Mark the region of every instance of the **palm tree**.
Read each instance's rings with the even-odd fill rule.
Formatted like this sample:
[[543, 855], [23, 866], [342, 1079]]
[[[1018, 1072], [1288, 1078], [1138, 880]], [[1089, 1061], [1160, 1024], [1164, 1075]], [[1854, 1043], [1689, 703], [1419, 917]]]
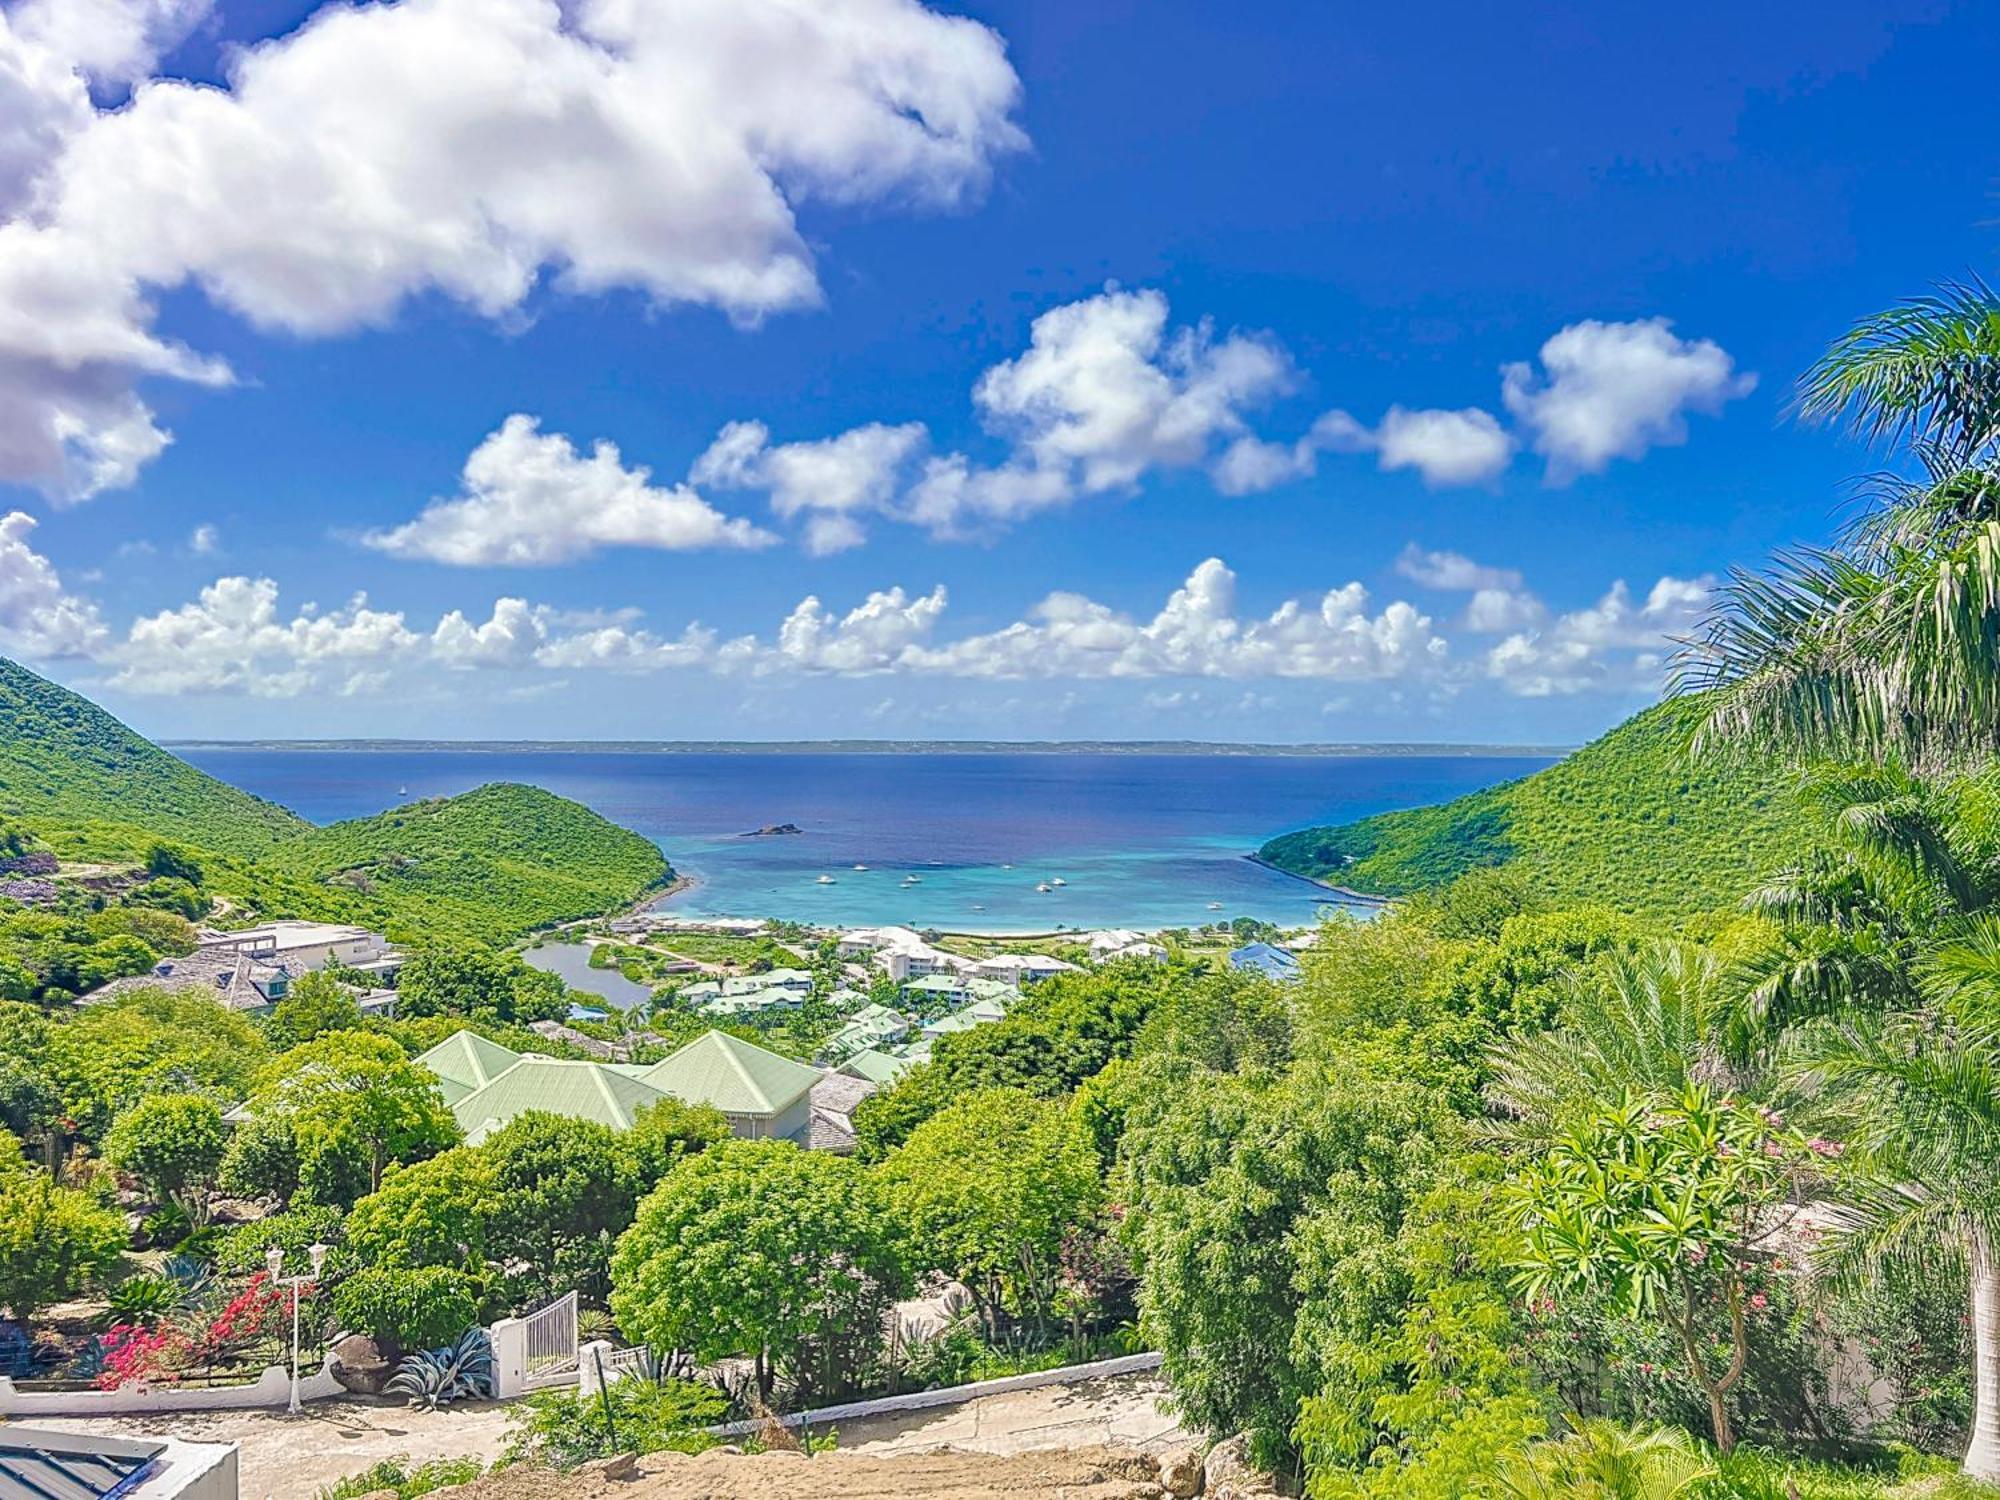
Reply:
[[1836, 546], [1781, 552], [1765, 572], [1732, 572], [1699, 631], [1676, 654], [1676, 690], [1708, 695], [1697, 746], [1737, 745], [1813, 759], [1895, 761], [1928, 773], [1962, 768], [2000, 753], [2000, 294], [1975, 281], [1955, 284], [1866, 320], [1834, 344], [1801, 382], [1798, 409], [1809, 420], [1843, 421], [1869, 440], [1901, 448], [1920, 472], [1877, 476], [1862, 487], [1868, 506]]
[[1507, 1133], [1518, 1138], [1544, 1139], [1571, 1110], [1633, 1090], [1675, 1098], [1698, 1076], [1713, 1075], [1721, 1066], [1718, 1043], [1732, 995], [1724, 967], [1709, 950], [1690, 943], [1658, 941], [1629, 952], [1611, 951], [1596, 968], [1564, 975], [1562, 1011], [1556, 1028], [1515, 1037], [1492, 1050], [1493, 1079], [1487, 1094], [1506, 1119]]
[[1888, 1022], [1867, 1019], [1850, 1022], [1811, 1048], [1809, 1068], [1835, 1105], [1849, 1108], [1851, 1161], [1844, 1192], [1830, 1213], [1833, 1238], [1824, 1261], [1836, 1276], [1877, 1278], [1935, 1270], [1945, 1256], [1961, 1265], [1967, 1278], [1974, 1357], [1975, 1418], [1962, 1467], [1973, 1478], [2000, 1482], [2000, 921], [1990, 914], [1968, 921], [1956, 937], [1937, 946], [1924, 960], [1922, 982], [1935, 1008]]

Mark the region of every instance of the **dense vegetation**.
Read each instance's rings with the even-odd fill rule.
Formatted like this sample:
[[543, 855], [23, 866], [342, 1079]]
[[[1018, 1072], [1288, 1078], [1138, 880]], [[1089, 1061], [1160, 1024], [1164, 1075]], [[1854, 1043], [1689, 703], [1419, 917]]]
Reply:
[[162, 837], [237, 856], [257, 855], [281, 840], [306, 832], [310, 825], [289, 811], [220, 782], [157, 747], [84, 698], [60, 688], [12, 662], [0, 658], [0, 813], [43, 835], [137, 850]]
[[1274, 838], [1261, 849], [1259, 857], [1281, 869], [1370, 893], [1395, 896], [1441, 886], [1470, 870], [1519, 861], [1554, 899], [1569, 902], [1602, 901], [1635, 911], [1685, 915], [1739, 897], [1781, 853], [1802, 816], [1794, 791], [1795, 773], [1773, 762], [1742, 759], [1691, 760], [1686, 751], [1700, 714], [1696, 704], [1676, 699], [1643, 712], [1551, 768], [1441, 805], [1379, 814], [1348, 825], [1303, 830]]
[[458, 796], [427, 801], [309, 832], [270, 851], [270, 866], [332, 886], [383, 911], [389, 921], [422, 931], [508, 938], [554, 921], [616, 909], [665, 881], [671, 872], [655, 843], [617, 826], [581, 805], [537, 788], [495, 783]]
[[[317, 829], [284, 809], [222, 784], [153, 745], [89, 702], [5, 660], [0, 664], [0, 859], [39, 849], [91, 867], [82, 885], [1, 893], [72, 918], [108, 904], [166, 909], [197, 919], [224, 905], [237, 920], [277, 916], [360, 922], [406, 941], [471, 938], [501, 943], [553, 922], [616, 910], [663, 882], [672, 874], [656, 845], [575, 803], [531, 787], [499, 784]], [[79, 975], [57, 963], [41, 964], [42, 985], [71, 993], [116, 975], [142, 972], [151, 961], [125, 954]], [[49, 931], [18, 933], [0, 916], [0, 997], [10, 994], [5, 967], [10, 945], [48, 941]], [[72, 926], [56, 939], [74, 948], [81, 940]], [[153, 953], [176, 950], [154, 941]]]

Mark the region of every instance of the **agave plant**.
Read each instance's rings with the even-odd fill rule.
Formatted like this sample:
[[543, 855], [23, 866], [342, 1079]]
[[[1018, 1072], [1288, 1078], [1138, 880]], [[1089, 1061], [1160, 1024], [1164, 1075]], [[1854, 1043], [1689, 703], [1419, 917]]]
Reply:
[[412, 1404], [433, 1411], [460, 1399], [489, 1397], [493, 1394], [494, 1358], [491, 1342], [484, 1328], [470, 1328], [451, 1345], [405, 1356], [384, 1389], [408, 1396]]
[[188, 1299], [188, 1289], [184, 1283], [169, 1275], [141, 1273], [128, 1277], [110, 1289], [107, 1295], [107, 1308], [100, 1321], [107, 1327], [134, 1325], [149, 1327], [170, 1317], [184, 1306]]

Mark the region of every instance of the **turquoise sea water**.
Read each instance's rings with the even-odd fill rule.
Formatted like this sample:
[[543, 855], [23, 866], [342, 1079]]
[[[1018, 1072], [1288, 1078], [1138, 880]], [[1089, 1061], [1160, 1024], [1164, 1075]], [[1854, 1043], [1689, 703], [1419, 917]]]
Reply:
[[[1538, 769], [1549, 761], [1531, 757], [921, 753], [769, 753], [426, 750], [295, 750], [262, 748], [191, 748], [180, 753], [206, 771], [322, 822], [369, 814], [415, 798], [451, 794], [491, 781], [524, 781], [573, 798], [656, 840], [694, 887], [667, 900], [665, 909], [692, 915], [765, 916], [841, 925], [897, 923], [959, 931], [1030, 932], [1064, 927], [1177, 927], [1243, 915], [1285, 923], [1310, 922], [1328, 892], [1243, 857], [1277, 832], [1442, 800]], [[743, 838], [747, 830], [783, 823], [799, 825], [798, 836]]]

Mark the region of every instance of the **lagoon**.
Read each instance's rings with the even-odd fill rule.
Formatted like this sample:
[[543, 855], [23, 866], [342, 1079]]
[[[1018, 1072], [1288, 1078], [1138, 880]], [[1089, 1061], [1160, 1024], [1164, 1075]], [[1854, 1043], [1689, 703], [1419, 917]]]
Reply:
[[[526, 782], [572, 798], [655, 840], [693, 885], [662, 903], [678, 915], [775, 917], [832, 925], [901, 923], [950, 931], [1025, 932], [1112, 926], [1160, 929], [1244, 915], [1285, 924], [1311, 922], [1330, 893], [1244, 857], [1277, 832], [1449, 799], [1545, 767], [1550, 757], [1500, 754], [1209, 754], [1062, 752], [649, 751], [569, 749], [205, 747], [177, 751], [205, 771], [321, 822], [376, 813], [404, 801], [461, 792], [491, 781]], [[746, 831], [787, 822], [803, 833], [749, 838]]]

